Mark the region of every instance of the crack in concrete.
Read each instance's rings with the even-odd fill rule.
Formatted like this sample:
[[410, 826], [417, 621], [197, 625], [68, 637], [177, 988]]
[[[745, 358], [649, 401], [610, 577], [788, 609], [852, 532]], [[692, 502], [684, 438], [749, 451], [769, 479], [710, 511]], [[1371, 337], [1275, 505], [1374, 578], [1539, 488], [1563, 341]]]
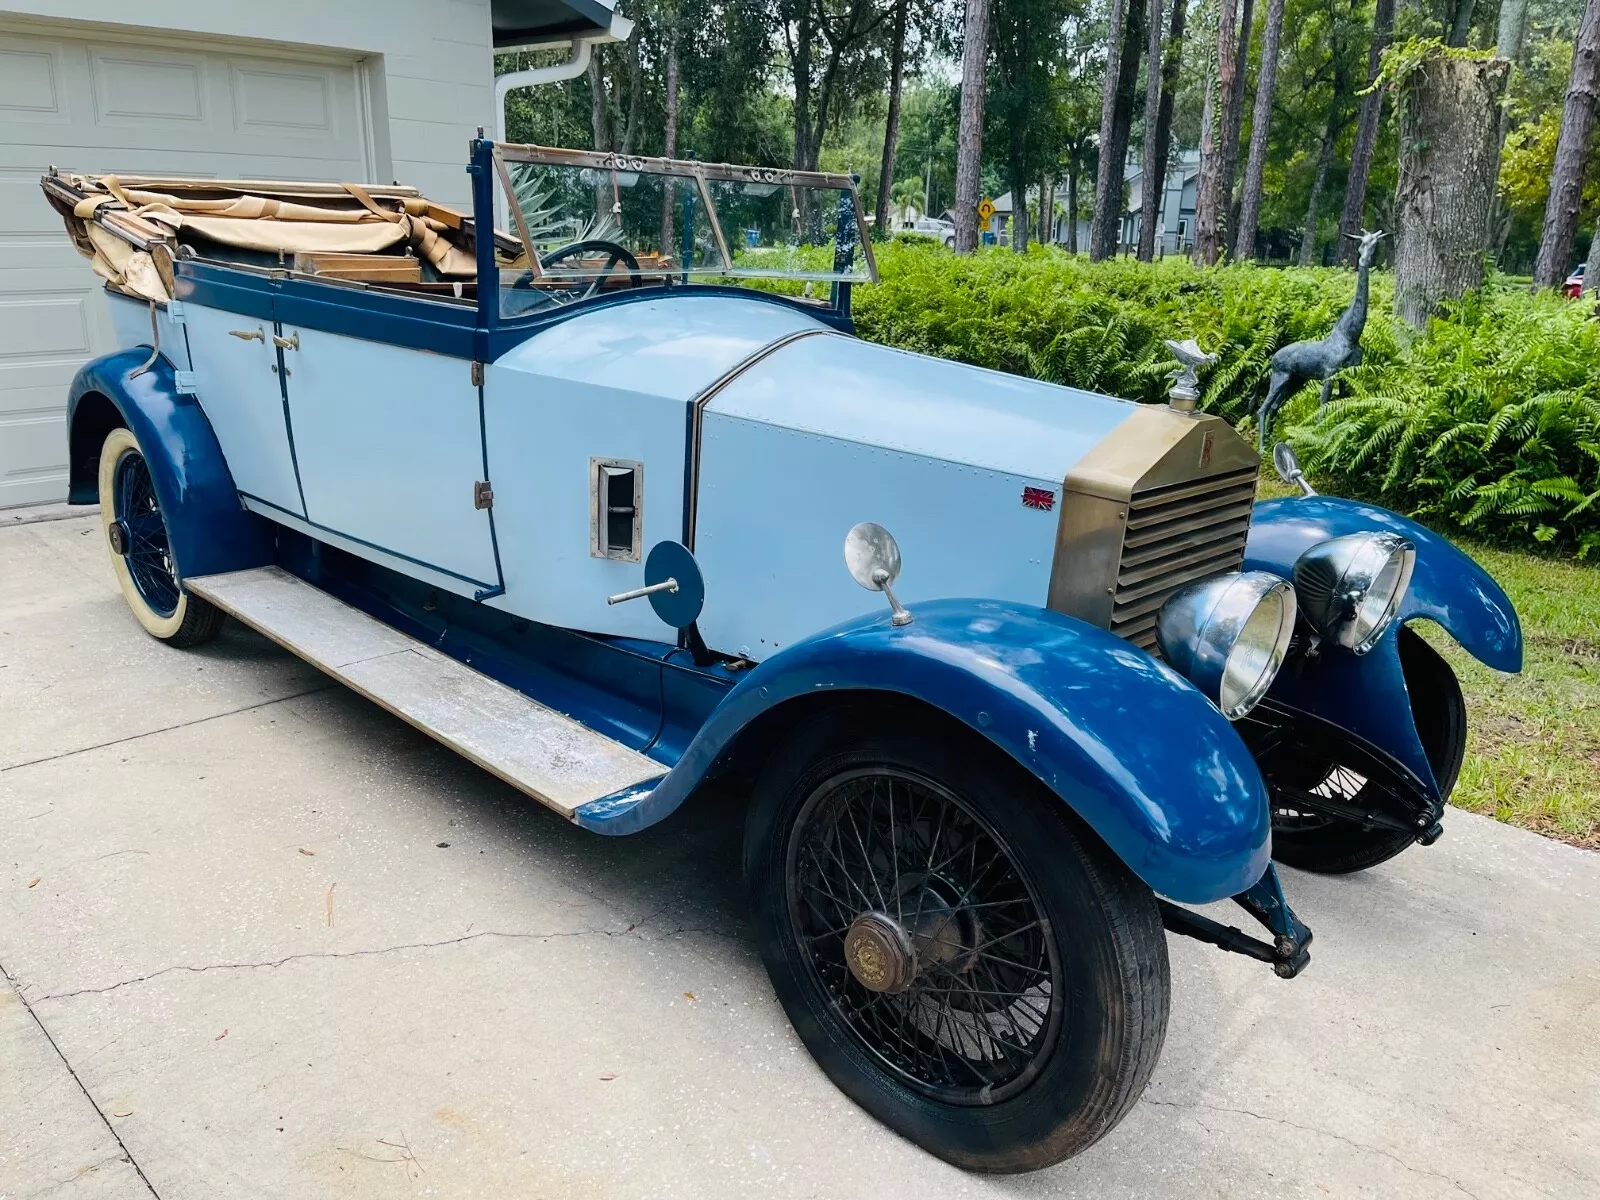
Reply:
[[93, 745], [25, 761], [0, 766], [1, 773], [59, 760], [197, 725], [225, 717], [264, 708], [290, 700], [330, 690], [339, 685], [330, 683], [322, 686], [225, 711]]
[[[29, 1001], [13, 975], [0, 962], [0, 979], [16, 993], [26, 1012], [52, 1049], [121, 1151], [120, 1157], [131, 1166], [153, 1198], [160, 1200], [159, 1194], [140, 1165], [131, 1153], [105, 1112], [94, 1098]], [[54, 1190], [55, 1184], [44, 1191]]]
[[1239, 1108], [1203, 1103], [1153, 1099], [1147, 1096], [1139, 1102], [1154, 1106], [1206, 1111], [1246, 1116], [1262, 1122], [1277, 1124], [1300, 1131], [1327, 1137], [1344, 1143], [1358, 1150], [1378, 1155], [1392, 1161], [1408, 1172], [1434, 1178], [1446, 1183], [1473, 1200], [1478, 1200], [1477, 1196], [1457, 1179], [1427, 1168], [1414, 1166], [1387, 1149], [1361, 1142], [1337, 1132]]
[[68, 999], [84, 995], [108, 993], [125, 987], [181, 972], [200, 974], [211, 972], [277, 968], [291, 962], [306, 960], [372, 957], [410, 950], [428, 950], [458, 945], [486, 938], [545, 941], [562, 938], [591, 936], [620, 937], [638, 934], [638, 923], [621, 928], [596, 928], [553, 932], [479, 931], [440, 941], [405, 943], [392, 946], [341, 951], [311, 951], [292, 954], [275, 959], [250, 962], [228, 962], [198, 965], [178, 964], [109, 984], [35, 997], [34, 1003]]
[[38, 1200], [83, 1179], [105, 1167], [115, 1163], [132, 1163], [124, 1154], [116, 1154], [79, 1168], [73, 1175], [53, 1181], [36, 1190], [19, 1197], [19, 1200]]

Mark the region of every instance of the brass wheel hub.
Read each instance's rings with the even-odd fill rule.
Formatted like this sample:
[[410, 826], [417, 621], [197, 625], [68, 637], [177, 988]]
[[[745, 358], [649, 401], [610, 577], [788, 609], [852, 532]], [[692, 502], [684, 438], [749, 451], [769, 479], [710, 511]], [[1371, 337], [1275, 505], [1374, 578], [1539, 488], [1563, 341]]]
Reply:
[[848, 968], [857, 981], [871, 991], [896, 993], [905, 991], [915, 979], [918, 969], [915, 950], [910, 936], [897, 921], [883, 912], [868, 912], [857, 917], [850, 926], [844, 941], [844, 954]]

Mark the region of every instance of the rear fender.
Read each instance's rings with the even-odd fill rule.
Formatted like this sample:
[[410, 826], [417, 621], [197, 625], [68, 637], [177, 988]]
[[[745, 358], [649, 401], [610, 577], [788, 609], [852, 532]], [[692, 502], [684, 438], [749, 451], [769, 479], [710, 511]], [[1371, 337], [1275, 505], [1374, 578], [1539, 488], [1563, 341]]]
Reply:
[[1417, 547], [1416, 567], [1396, 621], [1369, 653], [1359, 657], [1334, 648], [1302, 671], [1283, 670], [1268, 694], [1274, 699], [1329, 721], [1382, 749], [1420, 780], [1435, 799], [1439, 789], [1419, 738], [1399, 657], [1399, 626], [1412, 619], [1433, 619], [1483, 664], [1504, 671], [1519, 671], [1524, 650], [1519, 620], [1510, 599], [1484, 569], [1446, 539], [1403, 516], [1372, 505], [1337, 497], [1312, 496], [1266, 501], [1256, 506], [1246, 549], [1246, 568], [1270, 571], [1288, 578], [1300, 553], [1323, 540], [1355, 532], [1390, 531], [1406, 537]]
[[647, 791], [599, 801], [576, 812], [577, 822], [600, 833], [628, 833], [658, 821], [676, 808], [756, 718], [790, 700], [827, 693], [878, 691], [914, 697], [952, 716], [1007, 754], [1063, 799], [1152, 890], [1181, 902], [1207, 903], [1244, 891], [1261, 877], [1269, 858], [1269, 816], [1266, 791], [1251, 755], [1229, 723], [1182, 677], [1133, 645], [1075, 619], [1028, 606], [981, 600], [941, 600], [913, 606], [914, 624], [893, 629], [887, 611], [838, 626], [783, 650], [748, 673], [711, 714], [671, 773]]
[[213, 429], [195, 397], [177, 392], [172, 366], [165, 357], [157, 357], [148, 370], [134, 374], [150, 357], [149, 348], [134, 348], [91, 360], [76, 374], [69, 391], [68, 419], [71, 471], [69, 499], [76, 504], [96, 501], [99, 448], [109, 430], [119, 425], [129, 428], [142, 446], [169, 535], [170, 545], [179, 578], [239, 570], [273, 562], [271, 526], [243, 508]]

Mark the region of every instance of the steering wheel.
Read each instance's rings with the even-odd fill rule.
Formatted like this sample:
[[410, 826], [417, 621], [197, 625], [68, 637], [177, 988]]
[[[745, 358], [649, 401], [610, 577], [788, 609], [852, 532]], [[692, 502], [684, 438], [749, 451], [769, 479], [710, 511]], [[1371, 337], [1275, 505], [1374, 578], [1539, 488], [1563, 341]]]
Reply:
[[[643, 283], [640, 266], [634, 255], [622, 245], [603, 239], [586, 239], [562, 247], [540, 258], [541, 268], [547, 268], [567, 258], [594, 252], [601, 252], [608, 255], [600, 276], [592, 280], [579, 299], [587, 299], [596, 293], [604, 278], [619, 262], [625, 264], [629, 272], [631, 287], [640, 287]], [[528, 278], [531, 284], [531, 272]]]

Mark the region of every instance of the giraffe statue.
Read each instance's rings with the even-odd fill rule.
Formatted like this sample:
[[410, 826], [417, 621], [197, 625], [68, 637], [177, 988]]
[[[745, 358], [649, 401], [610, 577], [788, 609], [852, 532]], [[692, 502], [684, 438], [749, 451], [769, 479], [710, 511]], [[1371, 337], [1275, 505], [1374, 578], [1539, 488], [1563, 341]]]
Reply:
[[1268, 393], [1258, 412], [1258, 446], [1264, 450], [1273, 422], [1282, 406], [1300, 385], [1310, 379], [1319, 378], [1323, 381], [1320, 404], [1326, 404], [1330, 397], [1334, 374], [1345, 368], [1357, 365], [1363, 360], [1359, 340], [1366, 320], [1368, 305], [1369, 268], [1376, 253], [1377, 242], [1384, 236], [1382, 231], [1371, 232], [1363, 230], [1359, 238], [1357, 285], [1352, 302], [1338, 319], [1330, 333], [1322, 340], [1294, 342], [1281, 348], [1271, 357], [1271, 375]]

